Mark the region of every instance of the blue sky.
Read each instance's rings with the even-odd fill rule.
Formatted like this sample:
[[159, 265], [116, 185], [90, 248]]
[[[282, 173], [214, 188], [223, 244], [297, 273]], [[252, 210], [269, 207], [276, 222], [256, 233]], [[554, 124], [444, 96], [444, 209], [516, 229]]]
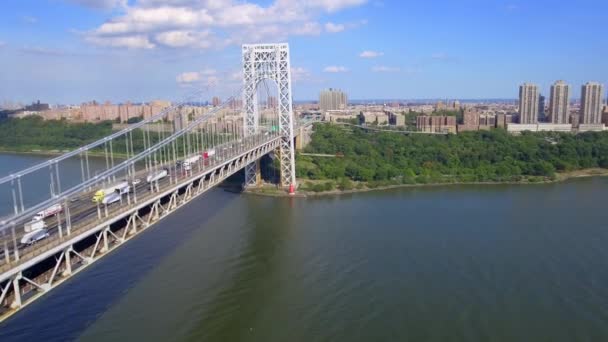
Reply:
[[0, 7], [0, 99], [27, 102], [37, 99], [52, 103], [78, 103], [91, 100], [120, 102], [158, 99], [179, 100], [196, 88], [211, 86], [208, 97], [215, 95], [226, 96], [239, 89], [240, 43], [289, 41], [291, 50], [294, 99], [299, 100], [316, 99], [319, 89], [331, 87], [345, 89], [353, 99], [392, 98], [409, 99], [432, 98], [466, 99], [489, 98], [516, 98], [519, 83], [536, 82], [546, 95], [553, 80], [564, 79], [573, 86], [573, 96], [579, 97], [581, 83], [588, 81], [608, 82], [608, 2], [600, 0], [557, 1], [439, 0], [412, 1], [320, 0], [298, 1], [289, 0], [242, 1], [222, 0], [2, 0]]

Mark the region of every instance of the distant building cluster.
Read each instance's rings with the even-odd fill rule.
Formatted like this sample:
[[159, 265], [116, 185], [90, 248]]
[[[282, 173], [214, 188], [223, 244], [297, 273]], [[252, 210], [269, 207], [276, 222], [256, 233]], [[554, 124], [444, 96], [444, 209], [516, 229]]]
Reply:
[[324, 90], [320, 92], [319, 101], [319, 108], [322, 113], [327, 111], [336, 110], [343, 110], [347, 109], [348, 103], [348, 98], [346, 93], [340, 90], [329, 88], [331, 89]]
[[416, 117], [416, 123], [417, 131], [431, 133], [456, 133], [457, 125], [455, 116], [445, 116], [441, 115], [431, 116], [424, 115]]
[[602, 114], [607, 110], [604, 106], [604, 86], [596, 82], [588, 82], [582, 86], [579, 110], [571, 107], [570, 94], [570, 87], [564, 80], [560, 80], [551, 85], [547, 119], [543, 114], [546, 108], [538, 86], [534, 84], [525, 83], [520, 86], [519, 95], [519, 127], [516, 123], [509, 125], [507, 129], [514, 132], [518, 132], [526, 130], [537, 131], [551, 130], [556, 131], [567, 131], [571, 130], [584, 131], [602, 131], [608, 122], [608, 117]]

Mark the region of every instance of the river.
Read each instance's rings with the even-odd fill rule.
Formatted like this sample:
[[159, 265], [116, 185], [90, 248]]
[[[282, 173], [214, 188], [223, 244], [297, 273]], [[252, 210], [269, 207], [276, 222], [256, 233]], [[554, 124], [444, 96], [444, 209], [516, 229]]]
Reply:
[[[0, 341], [407, 341], [608, 341], [608, 214], [606, 210], [608, 178], [588, 178], [557, 184], [435, 187], [414, 188], [312, 199], [259, 197], [229, 193], [218, 189], [202, 196], [0, 325]], [[0, 164], [5, 169], [7, 160], [34, 157], [0, 156]]]

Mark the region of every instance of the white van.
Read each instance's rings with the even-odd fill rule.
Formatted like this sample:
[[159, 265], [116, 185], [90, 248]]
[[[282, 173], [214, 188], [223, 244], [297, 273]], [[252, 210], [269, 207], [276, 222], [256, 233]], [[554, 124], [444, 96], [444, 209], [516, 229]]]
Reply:
[[23, 245], [31, 245], [35, 243], [48, 237], [49, 235], [48, 230], [46, 229], [40, 229], [35, 231], [25, 234], [22, 238], [20, 242]]

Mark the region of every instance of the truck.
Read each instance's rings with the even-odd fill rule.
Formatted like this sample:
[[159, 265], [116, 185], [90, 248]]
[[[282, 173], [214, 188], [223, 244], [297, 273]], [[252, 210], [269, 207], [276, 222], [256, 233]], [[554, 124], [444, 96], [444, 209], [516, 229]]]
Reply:
[[39, 229], [28, 233], [24, 235], [20, 241], [21, 245], [31, 245], [39, 241], [48, 237], [49, 235], [48, 230], [43, 228], [44, 229]]
[[55, 215], [58, 213], [62, 212], [63, 208], [60, 204], [55, 204], [48, 208], [36, 213], [32, 220], [35, 221], [39, 221], [51, 216]]
[[110, 193], [104, 196], [101, 202], [103, 204], [111, 204], [117, 202], [121, 200], [122, 196], [123, 195], [118, 192], [112, 192], [114, 193]]
[[152, 172], [147, 176], [146, 181], [149, 183], [165, 178], [169, 173], [168, 169], [164, 169]]
[[206, 160], [214, 156], [215, 154], [215, 149], [211, 149], [207, 151], [204, 151], [202, 154], [204, 160]]
[[32, 220], [32, 221], [25, 224], [24, 226], [24, 230], [27, 234], [28, 233], [39, 230], [47, 227], [44, 221], [42, 220]]
[[191, 170], [193, 165], [199, 161], [201, 157], [200, 155], [195, 155], [184, 160], [182, 164], [184, 172], [185, 171], [189, 171]]
[[102, 203], [106, 204], [103, 199], [110, 194], [116, 193], [120, 196], [127, 193], [131, 191], [131, 187], [128, 181], [124, 181], [119, 183], [105, 189], [101, 189], [96, 192], [91, 200], [95, 203]]

